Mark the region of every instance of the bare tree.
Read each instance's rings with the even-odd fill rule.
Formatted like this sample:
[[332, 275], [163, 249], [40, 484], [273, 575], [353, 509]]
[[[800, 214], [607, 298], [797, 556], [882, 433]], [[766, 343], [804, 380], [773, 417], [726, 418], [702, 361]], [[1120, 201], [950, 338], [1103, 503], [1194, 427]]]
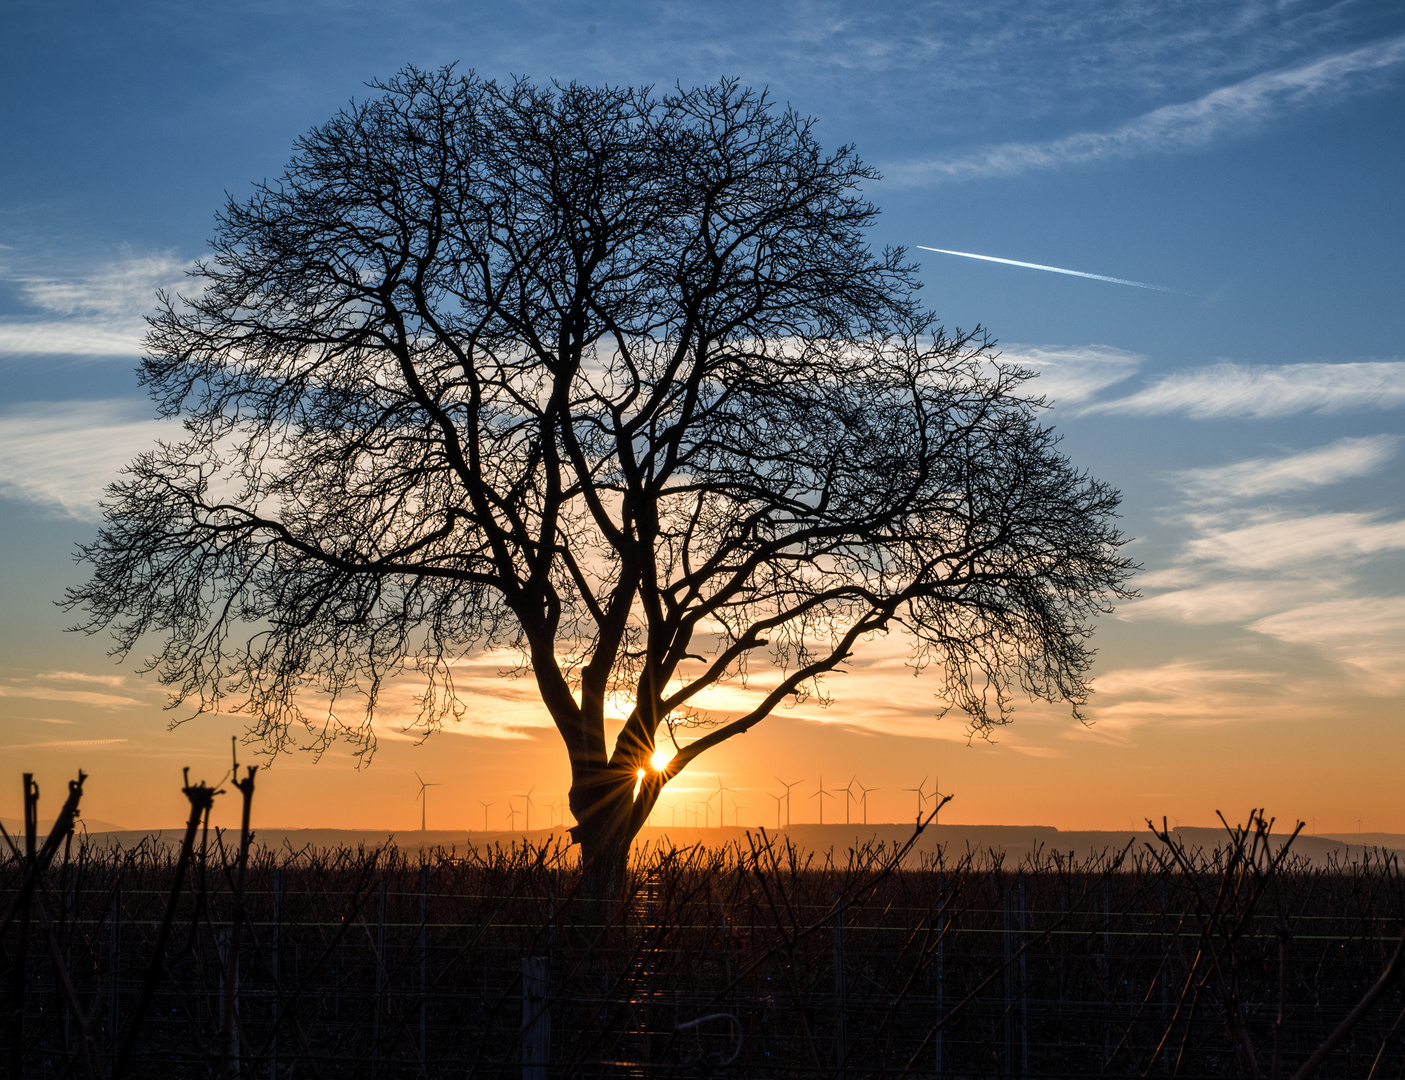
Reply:
[[[80, 550], [94, 574], [66, 600], [87, 613], [82, 629], [113, 631], [119, 655], [137, 650], [172, 692], [172, 706], [243, 711], [270, 752], [345, 736], [373, 749], [372, 718], [386, 680], [419, 673], [424, 731], [465, 712], [454, 686], [455, 664], [479, 649], [516, 648], [566, 746], [576, 838], [588, 863], [612, 878], [664, 786], [709, 748], [746, 731], [785, 701], [806, 696], [866, 638], [899, 630], [977, 732], [1006, 721], [1016, 691], [1078, 707], [1086, 700], [1090, 623], [1125, 589], [1114, 491], [1070, 466], [1023, 385], [1031, 373], [1001, 364], [983, 333], [947, 335], [915, 300], [916, 277], [901, 248], [872, 253], [863, 236], [876, 211], [859, 189], [875, 177], [848, 146], [826, 154], [807, 120], [732, 82], [656, 96], [647, 90], [513, 83], [410, 69], [300, 140], [285, 175], [226, 206], [190, 297], [161, 296], [141, 373], [162, 414], [184, 419], [185, 439], [141, 455], [111, 492], [100, 537]], [[698, 696], [752, 664], [777, 673], [744, 716], [710, 713]], [[623, 733], [607, 747], [607, 700], [629, 702]], [[677, 751], [662, 769], [651, 758], [666, 730]]]

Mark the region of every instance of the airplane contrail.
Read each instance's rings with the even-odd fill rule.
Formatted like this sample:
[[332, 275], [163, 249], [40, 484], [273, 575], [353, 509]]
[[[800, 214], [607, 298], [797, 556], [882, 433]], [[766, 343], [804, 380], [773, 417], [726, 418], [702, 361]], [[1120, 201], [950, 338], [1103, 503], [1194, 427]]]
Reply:
[[1115, 283], [1175, 294], [1178, 290], [1153, 284], [1052, 266], [979, 254], [930, 247], [923, 245], [915, 245], [918, 249], [997, 263], [1040, 270], [1084, 278]]

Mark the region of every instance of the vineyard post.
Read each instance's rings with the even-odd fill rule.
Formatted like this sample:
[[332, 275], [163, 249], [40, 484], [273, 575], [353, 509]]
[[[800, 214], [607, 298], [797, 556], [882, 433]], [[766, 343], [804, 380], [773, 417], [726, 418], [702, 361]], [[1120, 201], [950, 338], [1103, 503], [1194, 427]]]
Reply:
[[[1063, 1041], [1063, 1005], [1066, 988], [1067, 960], [1067, 945], [1060, 944], [1058, 951], [1058, 989], [1055, 1022], [1059, 1033], [1059, 1041], [1061, 1046]], [[1065, 925], [1069, 919], [1069, 905], [1071, 894], [1071, 880], [1074, 852], [1069, 851], [1068, 871], [1063, 877], [1062, 887], [1060, 891], [1060, 910], [1059, 925]]]
[[1020, 1028], [1021, 1050], [1021, 1078], [1028, 1080], [1029, 1074], [1028, 999], [1027, 964], [1027, 953], [1024, 947], [1027, 928], [1027, 894], [1025, 873], [1021, 869], [1018, 876], [1018, 925], [1020, 953], [1019, 958]]
[[[1159, 893], [1161, 910], [1160, 945], [1163, 960], [1160, 973], [1161, 1025], [1164, 1032], [1168, 1025], [1169, 1001], [1169, 985], [1171, 962], [1171, 945], [1168, 941], [1167, 924], [1169, 907], [1167, 877], [1167, 871], [1162, 870]], [[1169, 1040], [1163, 1040], [1161, 1057], [1163, 1074], [1170, 1075]]]
[[559, 884], [559, 868], [554, 866], [550, 870], [548, 876], [549, 898], [548, 919], [547, 956], [550, 961], [555, 955], [556, 932], [557, 924], [557, 911]]
[[237, 755], [233, 765], [233, 783], [241, 795], [241, 828], [232, 901], [231, 926], [227, 930], [227, 954], [225, 958], [223, 998], [221, 1014], [220, 1043], [220, 1076], [227, 1080], [240, 1075], [240, 1038], [238, 1014], [240, 977], [239, 958], [244, 918], [244, 902], [246, 875], [251, 834], [251, 811], [255, 776], [258, 766], [248, 766], [245, 779], [238, 779]]
[[110, 907], [109, 926], [110, 983], [109, 990], [109, 1032], [114, 1055], [118, 1047], [117, 1038], [119, 1021], [120, 957], [120, 939], [121, 881], [120, 876], [114, 886]]
[[[66, 850], [63, 868], [63, 890], [64, 898], [61, 916], [61, 932], [64, 942], [64, 972], [72, 972], [72, 929], [70, 923], [74, 917], [75, 905], [75, 882], [74, 867], [69, 863]], [[72, 1018], [72, 1007], [65, 997], [63, 1009], [63, 1039], [65, 1051], [71, 1052], [73, 1048], [71, 1032]]]
[[[944, 958], [948, 917], [946, 909], [945, 874], [943, 870], [938, 877], [938, 894], [937, 939], [935, 1012], [940, 1021], [944, 1007]], [[934, 1044], [934, 1070], [936, 1080], [942, 1080], [944, 1073], [943, 1048], [944, 1027], [939, 1027], [935, 1033]]]
[[420, 912], [419, 945], [419, 1018], [420, 1023], [419, 1054], [422, 1074], [427, 1065], [427, 932], [429, 867], [427, 862], [422, 862], [419, 871]]
[[836, 1060], [839, 1073], [843, 1075], [845, 1071], [846, 1047], [846, 1001], [843, 893], [836, 890], [833, 894], [834, 911], [833, 922], [834, 944], [834, 977], [836, 1012]]
[[[1111, 979], [1112, 962], [1111, 951], [1111, 879], [1108, 875], [1104, 878], [1103, 901], [1103, 970], [1102, 974], [1104, 994], [1108, 1004], [1108, 1012], [1111, 1016], [1113, 998]], [[1104, 1066], [1110, 1061], [1112, 1050], [1110, 1026], [1104, 1024]]]
[[547, 1080], [550, 1049], [550, 1015], [548, 1009], [548, 963], [546, 957], [524, 957], [522, 961], [522, 1080]]
[[1014, 1014], [1013, 1010], [1014, 976], [1013, 960], [1014, 948], [1012, 939], [1013, 923], [1013, 895], [1011, 889], [1005, 888], [1003, 894], [1003, 971], [1004, 1001], [1003, 1016], [1004, 1050], [1002, 1066], [1002, 1074], [1007, 1077], [1014, 1076]]
[[11, 962], [9, 1036], [10, 1075], [18, 1080], [23, 1076], [23, 1037], [27, 987], [26, 968], [27, 951], [31, 928], [34, 887], [39, 870], [39, 861], [37, 855], [37, 811], [39, 791], [31, 773], [23, 773], [24, 883], [19, 898], [19, 936], [14, 957]]
[[272, 873], [272, 922], [270, 968], [273, 982], [272, 1015], [272, 1032], [269, 1045], [269, 1080], [277, 1080], [278, 1061], [277, 1042], [277, 1034], [282, 1002], [280, 972], [281, 914], [282, 884], [282, 867], [274, 866]]
[[379, 885], [379, 905], [377, 931], [375, 946], [375, 964], [372, 1045], [373, 1060], [379, 1063], [382, 1002], [384, 986], [385, 968], [385, 943], [388, 895], [388, 883], [383, 879]]
[[240, 1075], [240, 1058], [237, 1032], [232, 1018], [237, 1016], [239, 987], [238, 953], [237, 942], [232, 928], [221, 928], [215, 934], [215, 947], [220, 966], [224, 974], [221, 990], [221, 1024], [218, 1036], [220, 1059], [217, 1075], [226, 1080]]

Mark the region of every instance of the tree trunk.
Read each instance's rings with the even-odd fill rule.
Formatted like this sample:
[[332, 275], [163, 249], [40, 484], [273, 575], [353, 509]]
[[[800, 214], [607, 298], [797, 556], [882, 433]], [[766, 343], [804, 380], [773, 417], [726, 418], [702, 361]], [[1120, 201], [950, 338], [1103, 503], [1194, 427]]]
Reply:
[[627, 886], [627, 874], [630, 839], [607, 838], [596, 842], [582, 842], [583, 895], [592, 900], [611, 902], [623, 899]]
[[602, 768], [577, 770], [570, 794], [570, 805], [578, 823], [571, 829], [573, 838], [581, 847], [585, 895], [594, 900], [617, 900], [626, 889], [628, 858], [631, 845], [658, 796], [658, 783], [640, 784], [637, 775], [609, 765]]

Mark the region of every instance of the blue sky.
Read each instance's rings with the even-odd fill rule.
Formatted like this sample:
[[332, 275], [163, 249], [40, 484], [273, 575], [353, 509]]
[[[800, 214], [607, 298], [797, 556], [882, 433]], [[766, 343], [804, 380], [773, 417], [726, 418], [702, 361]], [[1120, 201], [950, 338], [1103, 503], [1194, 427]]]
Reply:
[[[853, 143], [885, 176], [870, 192], [883, 211], [873, 242], [948, 248], [1153, 283], [1165, 293], [916, 250], [927, 302], [951, 326], [985, 325], [1011, 356], [1040, 369], [1070, 456], [1121, 490], [1144, 596], [1103, 622], [1092, 728], [1043, 709], [1026, 710], [993, 746], [966, 747], [958, 724], [932, 722], [929, 694], [895, 679], [881, 649], [834, 689], [834, 708], [780, 717], [761, 742], [722, 754], [717, 769], [762, 808], [767, 777], [747, 758], [784, 752], [809, 777], [858, 762], [889, 789], [911, 784], [909, 760], [947, 775], [966, 820], [1119, 825], [1154, 812], [1207, 823], [1218, 806], [1265, 805], [1336, 828], [1405, 829], [1387, 763], [1405, 751], [1405, 499], [1400, 470], [1405, 389], [1405, 8], [1381, 3], [1180, 3], [681, 4], [28, 3], [11, 1], [0, 15], [0, 146], [0, 749], [59, 774], [79, 765], [120, 778], [103, 816], [145, 823], [158, 814], [137, 779], [152, 761], [211, 760], [233, 724], [214, 720], [166, 734], [160, 691], [105, 658], [102, 643], [67, 635], [51, 601], [79, 575], [68, 554], [92, 532], [101, 484], [158, 430], [133, 376], [143, 314], [201, 253], [224, 195], [279, 173], [297, 136], [402, 66], [457, 63], [487, 76], [664, 85], [735, 77], [816, 118], [825, 144]], [[397, 784], [428, 759], [456, 773], [465, 822], [476, 797], [564, 779], [522, 684], [505, 690], [487, 673], [476, 686], [506, 723], [444, 735], [422, 749], [388, 737], [378, 765], [355, 775], [336, 761], [278, 766], [323, 792], [329, 816], [400, 799]]]

